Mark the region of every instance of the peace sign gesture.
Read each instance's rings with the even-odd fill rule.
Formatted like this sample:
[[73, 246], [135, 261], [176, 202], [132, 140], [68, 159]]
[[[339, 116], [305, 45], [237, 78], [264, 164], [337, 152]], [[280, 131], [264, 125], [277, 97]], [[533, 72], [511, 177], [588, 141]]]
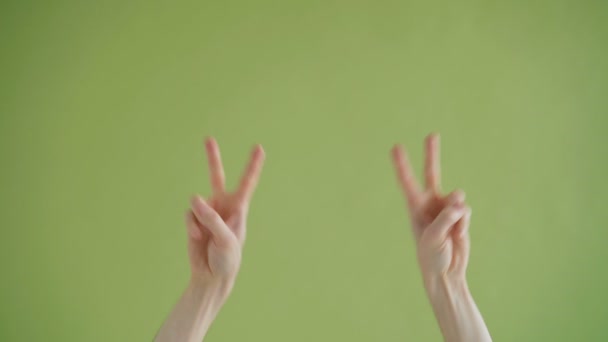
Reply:
[[257, 145], [253, 148], [249, 161], [237, 190], [233, 192], [227, 192], [225, 188], [225, 177], [218, 144], [213, 138], [209, 138], [205, 141], [212, 191], [212, 195], [205, 200], [200, 196], [193, 196], [191, 200], [191, 208], [187, 211], [185, 220], [188, 231], [188, 249], [192, 276], [206, 281], [216, 279], [232, 282], [236, 276], [240, 265], [242, 247], [245, 240], [247, 215], [250, 201], [259, 179], [265, 156], [261, 146]]
[[464, 203], [465, 196], [463, 191], [457, 190], [447, 195], [441, 194], [440, 183], [439, 138], [438, 134], [431, 134], [425, 140], [425, 168], [424, 172], [425, 182], [424, 188], [416, 181], [409, 160], [405, 151], [401, 146], [397, 145], [392, 149], [392, 156], [397, 177], [408, 205], [413, 232], [416, 240], [418, 258], [424, 277], [449, 276], [464, 277], [469, 255], [469, 238], [468, 231], [471, 213], [471, 209]]

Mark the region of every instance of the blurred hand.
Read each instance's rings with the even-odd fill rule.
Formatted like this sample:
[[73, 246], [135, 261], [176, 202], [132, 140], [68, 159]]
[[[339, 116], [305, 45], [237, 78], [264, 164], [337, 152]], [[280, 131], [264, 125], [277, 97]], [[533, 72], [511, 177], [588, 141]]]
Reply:
[[212, 188], [212, 195], [205, 200], [200, 196], [193, 196], [191, 200], [191, 208], [187, 211], [185, 219], [188, 233], [188, 251], [191, 269], [191, 278], [188, 286], [155, 337], [155, 342], [201, 341], [204, 337], [231, 290], [240, 266], [242, 248], [245, 238], [247, 214], [251, 198], [257, 184], [264, 160], [264, 152], [260, 145], [255, 146], [251, 154], [250, 160], [237, 190], [233, 192], [227, 192], [225, 188], [225, 177], [218, 146], [215, 140], [211, 138], [205, 141]]
[[218, 145], [212, 137], [205, 141], [212, 191], [212, 195], [206, 199], [198, 195], [191, 198], [191, 208], [187, 211], [185, 220], [188, 231], [188, 249], [192, 278], [206, 282], [217, 280], [221, 282], [234, 282], [240, 266], [242, 247], [245, 241], [247, 216], [250, 201], [256, 187], [262, 168], [265, 156], [262, 147], [257, 144], [252, 150], [250, 159], [237, 190], [231, 193], [225, 190], [225, 177]]
[[408, 205], [411, 223], [417, 246], [417, 256], [424, 278], [443, 276], [460, 279], [464, 279], [469, 256], [469, 237], [468, 232], [471, 210], [464, 202], [465, 198], [464, 192], [457, 190], [447, 195], [442, 194], [440, 188], [439, 135], [431, 134], [426, 139], [425, 145], [426, 155], [424, 175], [426, 184], [422, 188], [416, 180], [406, 152], [401, 146], [397, 145], [393, 148], [392, 155], [397, 177]]

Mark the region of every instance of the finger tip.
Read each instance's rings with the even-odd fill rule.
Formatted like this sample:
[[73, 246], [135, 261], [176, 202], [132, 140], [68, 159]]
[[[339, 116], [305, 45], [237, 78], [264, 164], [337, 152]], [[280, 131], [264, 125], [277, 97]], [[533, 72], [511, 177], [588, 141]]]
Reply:
[[426, 144], [430, 146], [436, 145], [439, 141], [440, 137], [440, 134], [437, 132], [432, 132], [428, 134], [426, 138]]
[[462, 203], [466, 198], [466, 194], [462, 189], [458, 189], [454, 191], [456, 201]]
[[402, 144], [398, 144], [400, 143], [395, 143], [391, 149], [391, 153], [393, 157], [397, 158], [406, 155], [406, 151]]
[[266, 154], [264, 149], [262, 145], [258, 143], [259, 144], [255, 144], [253, 148], [253, 153], [258, 156], [262, 158], [265, 158]]
[[212, 136], [207, 136], [204, 138], [204, 142], [207, 148], [211, 148], [217, 145], [217, 143], [216, 139]]
[[466, 195], [463, 190], [458, 189], [453, 191], [443, 198], [445, 204], [453, 206], [456, 205], [464, 205]]
[[196, 194], [194, 195], [192, 195], [190, 199], [191, 204], [193, 207], [198, 205], [203, 204], [205, 203], [203, 199], [200, 195]]

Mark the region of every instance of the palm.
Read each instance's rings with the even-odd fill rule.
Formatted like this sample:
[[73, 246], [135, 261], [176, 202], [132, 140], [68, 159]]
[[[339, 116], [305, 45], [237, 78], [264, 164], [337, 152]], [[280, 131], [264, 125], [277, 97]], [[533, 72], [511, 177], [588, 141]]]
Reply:
[[446, 204], [445, 197], [442, 197], [435, 193], [431, 192], [426, 192], [425, 194], [424, 192], [420, 201], [420, 206], [416, 209], [417, 216], [411, 218], [414, 231], [416, 238], [420, 238], [424, 231], [424, 227], [428, 226], [432, 222], [433, 222], [443, 208], [444, 209]]
[[239, 269], [241, 257], [241, 251], [245, 238], [247, 214], [250, 200], [258, 180], [264, 157], [263, 149], [258, 145], [253, 150], [249, 164], [244, 174], [239, 187], [235, 192], [225, 192], [223, 168], [217, 144], [214, 139], [208, 139], [206, 145], [213, 195], [205, 201], [199, 196], [192, 197], [191, 208], [187, 213], [186, 221], [189, 232], [188, 250], [192, 274], [206, 278], [218, 276], [234, 277]]
[[425, 172], [426, 186], [423, 191], [415, 180], [409, 161], [405, 152], [399, 145], [393, 149], [393, 157], [399, 180], [408, 203], [412, 228], [417, 244], [418, 258], [424, 273], [445, 274], [452, 271], [464, 272], [468, 258], [468, 236], [467, 232], [470, 209], [464, 205], [464, 193], [460, 191], [455, 191], [445, 196], [440, 193], [439, 178], [439, 153], [438, 138], [435, 134], [427, 137], [426, 146], [426, 153]]

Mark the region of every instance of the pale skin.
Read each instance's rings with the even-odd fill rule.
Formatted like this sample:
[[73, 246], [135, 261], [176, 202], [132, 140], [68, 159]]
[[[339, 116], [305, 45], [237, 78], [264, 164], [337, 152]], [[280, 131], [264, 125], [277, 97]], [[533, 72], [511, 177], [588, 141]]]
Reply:
[[488, 330], [468, 288], [466, 274], [470, 250], [469, 228], [471, 216], [471, 208], [465, 203], [465, 193], [460, 189], [446, 195], [442, 194], [440, 186], [439, 137], [436, 133], [426, 137], [425, 146], [424, 188], [416, 181], [406, 151], [397, 144], [392, 151], [392, 157], [398, 181], [407, 203], [413, 234], [416, 242], [418, 259], [426, 290], [442, 333], [446, 342], [490, 342], [491, 338]]
[[[466, 276], [470, 245], [468, 232], [471, 212], [465, 201], [464, 191], [458, 190], [444, 196], [440, 190], [439, 135], [433, 134], [426, 138], [425, 187], [420, 186], [416, 181], [405, 150], [397, 144], [392, 151], [392, 157], [398, 180], [406, 200], [410, 215], [413, 234], [416, 241], [418, 259], [427, 293], [445, 341], [450, 342], [488, 342], [492, 339], [468, 288]], [[157, 335], [155, 342], [181, 342], [202, 341], [209, 328], [232, 289], [240, 266], [242, 250], [245, 239], [247, 214], [250, 202], [259, 179], [264, 160], [264, 152], [261, 146], [255, 146], [238, 188], [231, 193], [225, 190], [225, 178], [218, 145], [211, 137], [205, 141], [212, 192], [207, 200], [199, 196], [192, 197], [191, 206], [185, 216], [188, 239], [188, 251], [191, 273], [190, 281], [183, 294]]]
[[205, 199], [197, 195], [191, 198], [191, 205], [185, 216], [188, 240], [188, 252], [191, 274], [188, 286], [155, 338], [155, 342], [181, 342], [202, 341], [209, 328], [231, 291], [240, 268], [242, 249], [245, 240], [247, 216], [250, 202], [258, 182], [265, 157], [262, 147], [258, 144], [252, 150], [249, 162], [243, 174], [238, 188], [231, 193], [225, 189], [225, 177], [218, 144], [212, 137], [205, 141], [212, 193], [210, 197]]

